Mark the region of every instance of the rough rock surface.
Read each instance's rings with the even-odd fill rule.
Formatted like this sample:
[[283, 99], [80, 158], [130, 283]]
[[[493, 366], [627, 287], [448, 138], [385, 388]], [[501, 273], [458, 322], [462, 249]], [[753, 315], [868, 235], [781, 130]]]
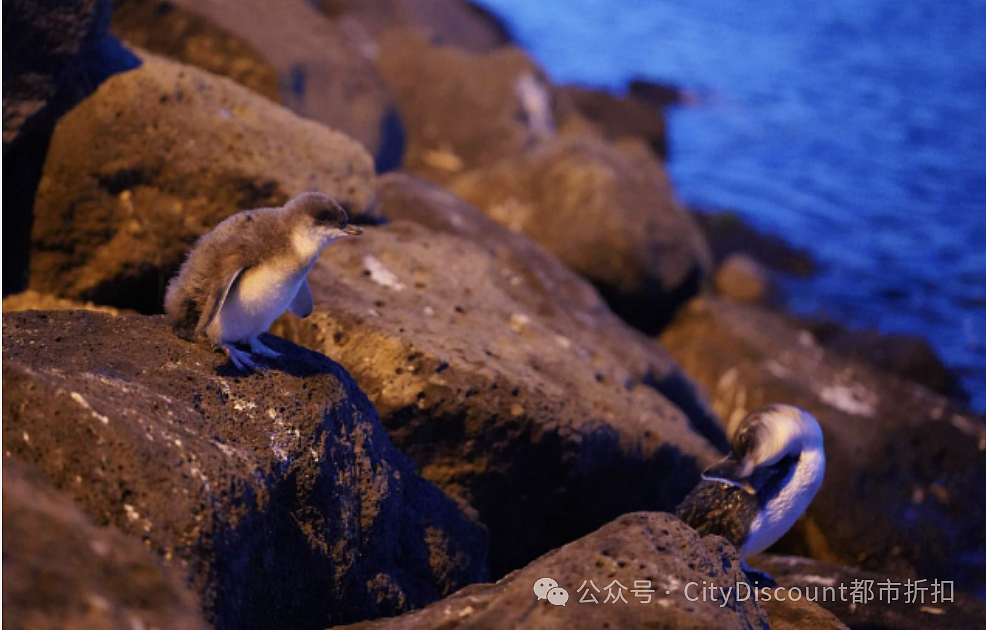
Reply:
[[662, 108], [689, 101], [693, 97], [681, 88], [672, 84], [661, 83], [645, 79], [638, 78], [630, 81], [628, 88], [628, 92], [631, 97], [644, 101], [655, 107]]
[[23, 290], [27, 285], [33, 202], [53, 127], [57, 119], [114, 73], [137, 66], [137, 60], [106, 34], [110, 5], [108, 0], [10, 0], [4, 7], [3, 38], [3, 184], [4, 188], [3, 273], [3, 295]]
[[805, 600], [793, 601], [779, 601], [773, 599], [765, 602], [758, 602], [765, 611], [770, 621], [770, 630], [848, 630], [847, 626], [835, 615], [819, 605]]
[[799, 277], [809, 276], [815, 272], [815, 263], [808, 252], [792, 246], [776, 235], [763, 233], [747, 223], [735, 212], [701, 210], [691, 213], [705, 235], [713, 254], [716, 264], [720, 264], [734, 254], [746, 254], [770, 269]]
[[551, 142], [523, 156], [461, 176], [452, 184], [452, 190], [480, 208], [490, 217], [510, 229], [523, 232], [596, 285], [618, 315], [647, 332], [661, 329], [677, 305], [695, 293], [710, 261], [706, 244], [692, 218], [676, 204], [667, 175], [659, 162], [637, 143], [613, 146], [598, 140], [583, 138]]
[[[812, 596], [818, 605], [832, 612], [844, 623], [853, 629], [910, 630], [980, 630], [986, 617], [986, 603], [944, 585], [940, 595], [950, 595], [951, 602], [936, 594], [933, 578], [917, 584], [909, 597], [907, 585], [908, 578], [872, 573], [855, 568], [797, 557], [768, 555], [756, 558], [756, 566], [771, 573], [783, 588], [798, 587], [804, 597]], [[766, 605], [772, 628], [776, 627], [770, 605]], [[853, 593], [861, 599], [854, 604]], [[839, 594], [840, 585], [845, 587], [843, 594]], [[825, 591], [826, 587], [832, 587], [835, 591]]]
[[505, 157], [512, 157], [552, 135], [554, 131], [550, 88], [542, 72], [519, 47], [508, 46], [486, 54], [478, 54], [451, 47], [436, 46], [422, 32], [412, 29], [393, 29], [381, 35], [377, 65], [397, 97], [407, 136], [407, 148], [403, 167], [439, 182], [447, 182], [464, 171], [490, 165]]
[[[473, 585], [425, 609], [394, 618], [355, 625], [346, 630], [446, 630], [530, 628], [568, 630], [611, 628], [692, 629], [743, 629], [772, 627], [765, 612], [754, 601], [736, 602], [721, 607], [721, 601], [687, 601], [701, 591], [694, 586], [687, 588], [688, 583], [730, 585], [744, 579], [735, 550], [719, 537], [701, 537], [674, 517], [664, 513], [635, 513], [624, 516], [594, 532], [547, 555], [494, 584]], [[533, 584], [548, 576], [570, 595], [564, 607], [536, 597]], [[655, 592], [647, 595], [647, 582]]]
[[[403, 148], [403, 133], [393, 97], [365, 51], [340, 28], [305, 0], [225, 0], [221, 2], [193, 0], [171, 0], [158, 6], [180, 8], [182, 15], [196, 16], [213, 27], [207, 30], [196, 28], [191, 32], [181, 27], [180, 17], [167, 16], [161, 29], [153, 38], [154, 48], [164, 53], [180, 53], [184, 61], [195, 63], [206, 60], [223, 66], [222, 57], [206, 53], [189, 56], [188, 46], [197, 42], [182, 39], [194, 35], [211, 38], [210, 48], [225, 49], [235, 37], [257, 52], [276, 73], [281, 102], [295, 113], [341, 131], [361, 142], [374, 157], [379, 170], [389, 170], [399, 165]], [[179, 39], [168, 44], [166, 37], [170, 34]], [[203, 67], [213, 71], [217, 68], [212, 64]]]
[[5, 627], [29, 629], [42, 628], [113, 630], [120, 628], [157, 628], [163, 630], [204, 630], [208, 627], [201, 618], [196, 602], [178, 581], [166, 573], [157, 558], [135, 539], [108, 528], [97, 527], [66, 497], [53, 490], [37, 471], [6, 456], [3, 462], [3, 609]]
[[948, 400], [920, 386], [877, 371], [824, 350], [810, 333], [783, 317], [755, 307], [703, 298], [690, 303], [660, 339], [693, 378], [706, 388], [720, 417], [736, 423], [750, 410], [763, 404], [781, 401], [810, 409], [823, 427], [828, 463], [825, 480], [804, 521], [787, 537], [780, 549], [825, 560], [848, 562], [882, 572], [954, 579], [959, 587], [977, 592], [986, 582], [986, 450], [986, 422], [959, 409]]
[[280, 204], [306, 190], [322, 190], [348, 203], [358, 217], [372, 201], [375, 177], [371, 158], [358, 143], [344, 135], [302, 118], [229, 80], [145, 53], [142, 68], [113, 77], [61, 120], [55, 131], [36, 201], [30, 288], [46, 293], [148, 312], [160, 312], [166, 280], [174, 273], [194, 239], [237, 210]]
[[743, 302], [761, 302], [766, 298], [771, 289], [770, 275], [768, 270], [755, 259], [745, 254], [733, 254], [722, 263], [715, 275], [714, 282], [717, 293], [721, 296], [733, 300]]
[[391, 28], [409, 27], [418, 29], [427, 34], [432, 41], [476, 52], [487, 52], [508, 44], [511, 38], [504, 24], [494, 15], [482, 7], [468, 0], [321, 0], [316, 3], [324, 13], [335, 20], [344, 20], [344, 28], [354, 28], [345, 22], [351, 22], [372, 39]]
[[570, 108], [598, 126], [611, 141], [629, 137], [639, 138], [645, 141], [655, 155], [663, 159], [667, 159], [667, 134], [665, 117], [661, 109], [633, 96], [621, 97], [604, 91], [572, 86], [565, 86], [555, 89], [554, 93], [557, 103], [555, 107], [557, 117], [562, 121], [562, 115], [558, 112]]
[[219, 628], [316, 628], [398, 613], [422, 606], [485, 576], [485, 533], [439, 490], [416, 475], [410, 462], [392, 446], [371, 404], [341, 367], [324, 357], [270, 336], [264, 342], [284, 355], [265, 372], [240, 377], [220, 353], [176, 339], [161, 318], [66, 311], [5, 314], [3, 318], [3, 442], [6, 455], [33, 462], [100, 525], [111, 525], [141, 539], [199, 594], [208, 617]]
[[968, 393], [964, 391], [956, 374], [946, 366], [932, 346], [925, 339], [901, 334], [887, 334], [872, 330], [854, 330], [830, 321], [809, 321], [805, 324], [822, 346], [835, 352], [861, 362], [866, 362], [884, 371], [921, 384], [943, 395], [962, 401], [968, 401]]
[[97, 305], [91, 302], [81, 302], [65, 299], [31, 290], [28, 290], [20, 293], [4, 297], [2, 303], [3, 313], [31, 310], [89, 310], [102, 312], [114, 315], [120, 314], [119, 309]]
[[[519, 234], [511, 234], [447, 192], [406, 176], [389, 176], [381, 182], [381, 204], [386, 215], [421, 220], [435, 229], [400, 220], [328, 247], [309, 277], [316, 301], [314, 314], [305, 320], [287, 317], [280, 320], [287, 338], [327, 353], [343, 364], [372, 399], [397, 446], [414, 460], [422, 475], [474, 506], [490, 531], [492, 571], [498, 576], [633, 509], [671, 509], [695, 483], [699, 469], [718, 456], [703, 434], [718, 431], [667, 354], [614, 317], [587, 283]], [[659, 387], [695, 415], [689, 418], [657, 391]]]
[[277, 102], [281, 100], [277, 73], [260, 51], [242, 38], [222, 28], [204, 16], [168, 0], [115, 0], [110, 32], [129, 44], [229, 78]]

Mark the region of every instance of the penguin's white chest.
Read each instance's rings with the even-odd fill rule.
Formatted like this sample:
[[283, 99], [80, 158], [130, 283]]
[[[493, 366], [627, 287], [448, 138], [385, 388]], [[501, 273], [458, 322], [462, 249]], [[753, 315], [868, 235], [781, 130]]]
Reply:
[[277, 260], [244, 271], [234, 284], [216, 320], [220, 330], [218, 336], [223, 342], [237, 342], [246, 341], [268, 330], [274, 321], [287, 310], [306, 277], [311, 265], [301, 268], [295, 263]]
[[751, 524], [748, 536], [741, 549], [741, 556], [746, 556], [758, 554], [768, 548], [789, 530], [806, 510], [820, 487], [824, 475], [825, 465], [825, 455], [820, 449], [803, 452], [791, 479], [772, 500], [769, 500]]

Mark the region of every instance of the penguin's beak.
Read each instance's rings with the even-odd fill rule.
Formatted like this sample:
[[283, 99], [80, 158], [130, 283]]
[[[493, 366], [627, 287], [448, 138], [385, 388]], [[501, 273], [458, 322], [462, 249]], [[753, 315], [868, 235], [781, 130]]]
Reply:
[[752, 474], [756, 466], [754, 459], [748, 456], [742, 460], [737, 470], [737, 476], [741, 479], [746, 479]]
[[363, 234], [362, 228], [356, 225], [348, 225], [341, 230], [348, 236], [359, 236]]

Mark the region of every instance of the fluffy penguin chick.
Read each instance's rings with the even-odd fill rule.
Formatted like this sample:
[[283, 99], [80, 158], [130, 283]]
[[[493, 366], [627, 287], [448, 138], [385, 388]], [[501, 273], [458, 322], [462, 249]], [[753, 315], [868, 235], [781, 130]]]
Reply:
[[[807, 411], [788, 405], [771, 405], [753, 411], [738, 426], [732, 438], [732, 453], [705, 471], [700, 482], [677, 508], [676, 515], [702, 535], [713, 534], [723, 536], [737, 548], [742, 558], [762, 552], [787, 532], [810, 504], [822, 482], [825, 468], [825, 459], [822, 431], [816, 419]], [[749, 569], [744, 561], [744, 571], [773, 582], [769, 575]]]
[[349, 225], [346, 211], [328, 195], [305, 192], [281, 207], [246, 210], [230, 216], [196, 242], [178, 273], [169, 284], [165, 299], [165, 308], [176, 334], [185, 339], [194, 340], [204, 332], [211, 341], [225, 350], [236, 367], [244, 371], [257, 366], [250, 354], [233, 346], [239, 343], [248, 344], [253, 354], [275, 358], [278, 354], [257, 340], [286, 309], [299, 317], [306, 317], [313, 309], [313, 299], [306, 277], [323, 248], [342, 237], [363, 234], [359, 227]]

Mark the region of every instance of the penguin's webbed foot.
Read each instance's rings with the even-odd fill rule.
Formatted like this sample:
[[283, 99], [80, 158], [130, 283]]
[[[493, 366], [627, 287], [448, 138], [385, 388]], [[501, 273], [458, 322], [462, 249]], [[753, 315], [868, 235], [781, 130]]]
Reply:
[[246, 373], [256, 370], [258, 366], [255, 360], [249, 353], [238, 349], [231, 344], [223, 343], [221, 346], [228, 356], [230, 360], [239, 371]]
[[748, 581], [753, 582], [752, 586], [759, 588], [769, 587], [770, 588], [776, 588], [777, 584], [776, 580], [769, 573], [751, 568], [745, 561], [741, 561], [741, 568], [747, 577]]
[[281, 354], [269, 348], [265, 345], [256, 337], [249, 339], [249, 345], [252, 353], [264, 357], [273, 359], [280, 358]]

